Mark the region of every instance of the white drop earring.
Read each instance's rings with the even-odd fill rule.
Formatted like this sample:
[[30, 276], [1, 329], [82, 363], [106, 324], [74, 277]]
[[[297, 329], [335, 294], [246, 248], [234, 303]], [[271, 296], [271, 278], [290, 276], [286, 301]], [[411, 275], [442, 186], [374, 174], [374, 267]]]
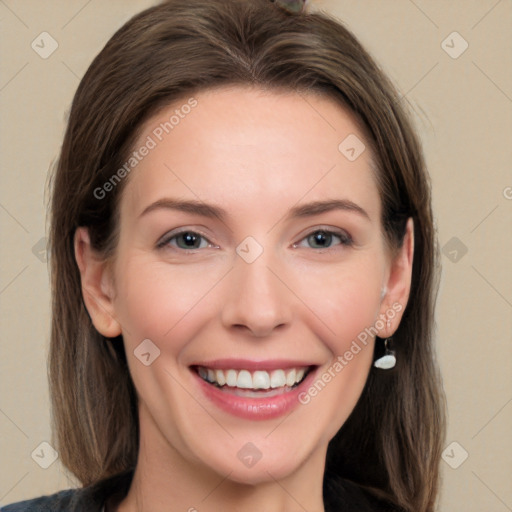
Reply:
[[396, 364], [396, 358], [395, 351], [389, 347], [391, 338], [384, 339], [384, 343], [385, 351], [384, 355], [374, 361], [373, 365], [377, 368], [386, 370], [394, 368]]

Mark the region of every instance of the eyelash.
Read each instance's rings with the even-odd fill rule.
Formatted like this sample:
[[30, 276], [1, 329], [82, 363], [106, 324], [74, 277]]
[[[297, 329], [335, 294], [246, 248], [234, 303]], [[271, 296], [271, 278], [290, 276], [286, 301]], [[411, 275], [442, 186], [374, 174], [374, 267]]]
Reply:
[[[340, 246], [344, 246], [348, 247], [353, 246], [353, 240], [349, 234], [343, 231], [333, 230], [325, 228], [317, 228], [304, 236], [300, 241], [306, 240], [310, 237], [318, 233], [323, 233], [324, 235], [336, 237], [340, 239]], [[336, 250], [336, 246], [331, 247], [323, 248], [312, 248], [320, 252], [327, 252], [331, 251]], [[293, 247], [297, 247], [298, 244], [293, 243]]]
[[[324, 235], [336, 237], [340, 239], [340, 243], [337, 245], [349, 247], [353, 245], [353, 240], [349, 234], [342, 231], [333, 230], [325, 228], [317, 228], [304, 236], [299, 242], [299, 243], [318, 233], [323, 233]], [[199, 235], [199, 237], [207, 241], [209, 245], [213, 245], [204, 235], [192, 230], [185, 229], [166, 237], [156, 245], [158, 249], [163, 249], [168, 248], [171, 241], [177, 237], [186, 233], [194, 235]], [[332, 247], [322, 248], [311, 248], [319, 252], [329, 252], [335, 249], [336, 245]], [[185, 249], [177, 247], [173, 247], [176, 250], [187, 252], [200, 250], [200, 248], [192, 249]], [[298, 243], [294, 243], [292, 247], [296, 248], [298, 247]]]

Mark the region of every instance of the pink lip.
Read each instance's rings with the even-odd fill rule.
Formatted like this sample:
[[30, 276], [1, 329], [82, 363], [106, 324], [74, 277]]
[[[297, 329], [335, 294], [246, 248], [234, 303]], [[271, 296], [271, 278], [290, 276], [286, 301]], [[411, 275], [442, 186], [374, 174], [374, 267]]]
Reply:
[[[290, 412], [300, 404], [298, 397], [300, 393], [307, 389], [311, 384], [316, 373], [317, 367], [311, 370], [303, 381], [297, 386], [288, 391], [276, 396], [264, 398], [254, 398], [239, 396], [229, 392], [225, 391], [218, 387], [208, 383], [201, 378], [193, 368], [191, 371], [201, 391], [208, 400], [221, 409], [226, 412], [244, 419], [255, 420], [266, 420], [276, 418], [286, 414]], [[231, 368], [236, 369], [238, 365], [231, 366], [234, 361], [230, 360], [228, 366], [217, 366], [213, 367], [210, 363], [203, 365], [211, 368]], [[288, 360], [286, 366], [275, 366], [275, 368], [301, 367], [308, 366], [303, 363], [290, 365]], [[271, 369], [266, 361], [266, 366], [257, 363], [258, 367], [255, 369], [262, 368]], [[241, 368], [250, 369], [246, 365], [245, 360]]]
[[219, 359], [211, 361], [194, 363], [190, 366], [200, 366], [213, 369], [223, 369], [221, 370], [233, 369], [240, 370], [245, 369], [249, 371], [266, 370], [284, 369], [299, 368], [313, 366], [318, 366], [315, 363], [295, 360], [284, 359], [264, 360], [259, 361], [244, 359]]

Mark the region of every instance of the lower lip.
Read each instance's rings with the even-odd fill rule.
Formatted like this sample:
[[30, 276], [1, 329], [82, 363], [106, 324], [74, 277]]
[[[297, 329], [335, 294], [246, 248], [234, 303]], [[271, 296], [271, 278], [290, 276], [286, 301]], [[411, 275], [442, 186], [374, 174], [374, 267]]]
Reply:
[[192, 371], [204, 395], [217, 406], [224, 411], [241, 418], [253, 420], [264, 420], [276, 418], [284, 415], [290, 412], [300, 404], [299, 398], [299, 394], [306, 389], [307, 389], [314, 377], [315, 371], [314, 367], [302, 382], [296, 387], [284, 393], [272, 397], [252, 398], [239, 396], [229, 392], [224, 391], [220, 388], [206, 382], [193, 370]]

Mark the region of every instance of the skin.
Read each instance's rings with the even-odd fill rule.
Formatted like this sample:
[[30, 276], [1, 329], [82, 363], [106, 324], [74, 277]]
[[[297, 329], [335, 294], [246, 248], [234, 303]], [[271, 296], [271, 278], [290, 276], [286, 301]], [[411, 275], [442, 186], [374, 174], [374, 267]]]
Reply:
[[[235, 356], [254, 360], [298, 358], [318, 364], [320, 377], [366, 328], [371, 326], [396, 303], [404, 306], [378, 333], [388, 338], [397, 328], [409, 295], [413, 253], [412, 219], [408, 223], [405, 241], [399, 252], [391, 253], [385, 245], [380, 220], [381, 204], [368, 149], [351, 163], [337, 148], [350, 133], [365, 141], [349, 113], [327, 97], [236, 86], [197, 93], [198, 104], [132, 171], [120, 202], [120, 237], [114, 261], [110, 265], [91, 249], [86, 228], [76, 230], [75, 253], [81, 274], [84, 299], [96, 329], [106, 337], [123, 335], [130, 371], [138, 394], [141, 437], [139, 457], [133, 483], [126, 498], [113, 509], [120, 511], [200, 511], [236, 510], [273, 512], [298, 510], [323, 511], [322, 482], [328, 442], [345, 422], [361, 394], [372, 363], [374, 338], [306, 405], [299, 405], [288, 417], [253, 422], [230, 415], [216, 407], [200, 393], [189, 365], [194, 362]], [[226, 209], [225, 220], [160, 207], [140, 216], [147, 206], [164, 197], [197, 200]], [[351, 210], [336, 210], [300, 218], [287, 218], [291, 207], [324, 199], [347, 199], [362, 207], [369, 217]], [[180, 236], [159, 249], [157, 243], [179, 227], [204, 235], [198, 249], [186, 251]], [[263, 254], [249, 264], [235, 252], [238, 245], [250, 235], [263, 247]], [[160, 356], [147, 367], [133, 355], [137, 346], [147, 338], [160, 348]], [[353, 245], [345, 245], [335, 236], [321, 248], [310, 235], [321, 228], [341, 231], [351, 236]], [[168, 119], [179, 105], [171, 105], [145, 124], [135, 147], [140, 147], [156, 126]], [[261, 459], [250, 469], [240, 462], [236, 453], [249, 441], [261, 451]]]

